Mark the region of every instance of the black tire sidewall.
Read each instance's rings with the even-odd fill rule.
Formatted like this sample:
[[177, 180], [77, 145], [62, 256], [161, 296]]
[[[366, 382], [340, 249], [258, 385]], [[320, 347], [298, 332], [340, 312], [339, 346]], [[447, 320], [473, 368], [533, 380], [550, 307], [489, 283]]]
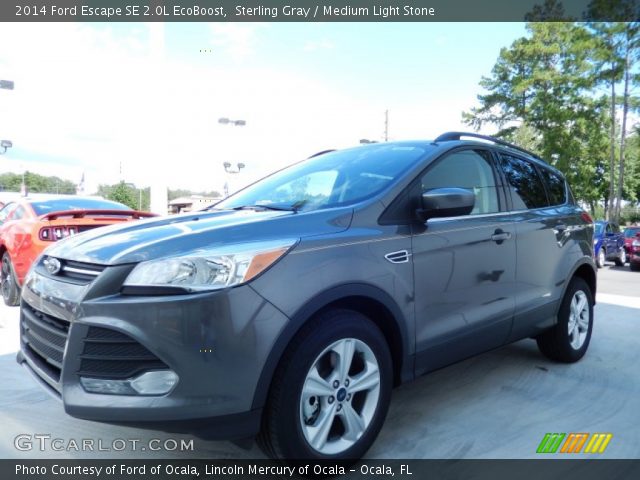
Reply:
[[14, 306], [18, 304], [19, 296], [19, 291], [12, 263], [8, 253], [5, 252], [2, 257], [2, 265], [6, 264], [8, 267], [8, 279], [11, 283], [10, 290], [6, 297], [4, 293], [5, 291], [5, 285], [2, 286], [2, 295], [4, 303], [9, 306]]
[[[303, 339], [296, 347], [287, 360], [287, 364], [281, 374], [289, 387], [289, 395], [282, 395], [278, 401], [282, 402], [280, 410], [282, 414], [279, 420], [276, 433], [282, 456], [289, 459], [340, 460], [361, 458], [376, 438], [384, 422], [389, 404], [393, 380], [392, 361], [385, 339], [375, 324], [358, 312], [346, 310], [334, 310], [318, 317], [318, 327], [308, 331]], [[303, 434], [299, 419], [299, 403], [302, 389], [307, 373], [318, 356], [326, 347], [343, 338], [355, 338], [366, 343], [376, 356], [380, 373], [380, 394], [376, 411], [367, 429], [360, 439], [349, 449], [337, 455], [326, 456], [321, 454], [309, 446]]]

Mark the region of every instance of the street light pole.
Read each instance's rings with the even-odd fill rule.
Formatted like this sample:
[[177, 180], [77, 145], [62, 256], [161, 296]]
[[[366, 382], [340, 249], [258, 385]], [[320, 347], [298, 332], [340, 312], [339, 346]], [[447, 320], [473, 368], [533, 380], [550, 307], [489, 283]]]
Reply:
[[[6, 153], [7, 149], [13, 146], [12, 142], [9, 140], [0, 140], [0, 155]], [[0, 89], [14, 90], [14, 82], [10, 80], [0, 80]]]
[[[232, 169], [232, 164], [229, 162], [224, 162], [223, 165], [225, 171], [227, 175], [224, 186], [224, 196], [226, 199], [229, 195], [229, 175], [238, 174], [245, 167], [245, 163], [238, 162], [235, 169]], [[241, 127], [246, 126], [246, 121], [242, 119], [233, 120], [226, 117], [222, 117], [218, 119], [218, 123], [223, 125], [236, 126]]]
[[0, 155], [6, 153], [7, 149], [12, 147], [13, 145], [11, 141], [7, 140], [0, 140]]

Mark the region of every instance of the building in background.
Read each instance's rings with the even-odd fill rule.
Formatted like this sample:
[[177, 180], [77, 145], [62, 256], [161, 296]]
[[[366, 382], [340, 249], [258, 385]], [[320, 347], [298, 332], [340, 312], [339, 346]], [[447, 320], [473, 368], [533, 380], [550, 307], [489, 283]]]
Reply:
[[181, 197], [171, 200], [168, 204], [168, 209], [170, 214], [174, 214], [201, 210], [222, 200], [222, 197], [208, 197], [200, 195], [190, 195], [192, 196]]

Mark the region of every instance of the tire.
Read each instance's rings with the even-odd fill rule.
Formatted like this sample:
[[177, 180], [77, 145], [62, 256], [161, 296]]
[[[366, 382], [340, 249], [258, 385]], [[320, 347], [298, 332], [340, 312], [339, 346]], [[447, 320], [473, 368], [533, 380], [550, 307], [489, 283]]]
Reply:
[[[392, 385], [392, 360], [386, 340], [375, 324], [362, 314], [351, 310], [338, 309], [327, 311], [316, 317], [298, 333], [287, 349], [274, 375], [263, 419], [262, 429], [258, 437], [258, 444], [269, 457], [276, 459], [347, 460], [361, 458], [374, 442], [384, 422], [390, 401]], [[351, 362], [342, 364], [340, 352], [347, 354], [352, 349]], [[341, 370], [341, 365], [351, 366]]]
[[[549, 359], [565, 363], [573, 363], [581, 359], [587, 351], [589, 345], [593, 327], [593, 295], [588, 285], [582, 278], [574, 277], [570, 283], [561, 304], [558, 314], [557, 323], [554, 327], [537, 337], [537, 344], [540, 351]], [[577, 317], [571, 313], [575, 311], [577, 312]]]
[[621, 267], [625, 265], [627, 261], [627, 257], [626, 252], [624, 248], [622, 248], [619, 253], [615, 260], [615, 265]]
[[0, 288], [4, 302], [7, 306], [16, 306], [19, 304], [20, 294], [20, 290], [18, 286], [12, 264], [8, 253], [5, 252], [2, 258], [2, 263], [0, 271]]
[[603, 268], [606, 260], [606, 253], [605, 248], [601, 247], [596, 258], [596, 264], [598, 268]]
[[631, 271], [640, 271], [640, 263], [631, 261], [629, 266]]

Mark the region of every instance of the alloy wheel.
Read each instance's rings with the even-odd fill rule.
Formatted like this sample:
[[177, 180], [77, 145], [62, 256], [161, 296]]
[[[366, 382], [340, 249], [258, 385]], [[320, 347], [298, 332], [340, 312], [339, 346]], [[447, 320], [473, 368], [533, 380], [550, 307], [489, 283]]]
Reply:
[[590, 310], [587, 296], [583, 291], [579, 290], [575, 292], [575, 293], [571, 301], [570, 308], [568, 326], [568, 333], [571, 346], [574, 350], [579, 350], [584, 343], [588, 332], [590, 320]]
[[335, 342], [322, 351], [315, 360], [306, 376], [301, 393], [299, 411], [301, 428], [305, 438], [311, 448], [324, 455], [334, 455], [346, 451], [360, 439], [372, 421], [379, 403], [381, 378], [378, 362], [371, 348], [363, 341], [353, 338], [345, 338]]

